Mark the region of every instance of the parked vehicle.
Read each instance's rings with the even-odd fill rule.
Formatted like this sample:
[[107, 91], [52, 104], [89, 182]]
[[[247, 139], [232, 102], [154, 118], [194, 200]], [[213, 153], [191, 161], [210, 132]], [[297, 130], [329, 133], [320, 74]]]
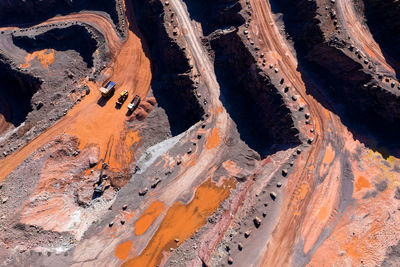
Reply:
[[129, 104], [128, 106], [128, 110], [131, 112], [133, 112], [139, 105], [141, 100], [139, 96], [137, 95], [136, 95]]
[[109, 97], [114, 93], [115, 89], [115, 84], [116, 86], [115, 82], [111, 81], [109, 81], [106, 85], [100, 88], [101, 95], [104, 97]]
[[117, 101], [116, 102], [117, 105], [121, 105], [127, 100], [128, 96], [128, 94], [129, 94], [127, 90], [123, 90], [120, 95]]

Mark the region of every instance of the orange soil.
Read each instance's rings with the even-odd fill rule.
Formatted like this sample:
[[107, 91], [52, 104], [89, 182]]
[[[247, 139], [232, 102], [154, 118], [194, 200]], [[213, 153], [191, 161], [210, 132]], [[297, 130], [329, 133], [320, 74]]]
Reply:
[[208, 138], [205, 147], [207, 149], [216, 149], [220, 142], [219, 130], [218, 128], [214, 128], [211, 133], [211, 134]]
[[[125, 147], [132, 148], [133, 148], [135, 144], [139, 144], [142, 138], [138, 130], [133, 132], [129, 130], [125, 138], [125, 144], [124, 142]], [[133, 157], [133, 153], [128, 153], [126, 160], [127, 163], [131, 162]]]
[[226, 180], [221, 187], [216, 186], [210, 179], [198, 188], [193, 199], [189, 204], [175, 203], [168, 211], [157, 231], [140, 255], [124, 263], [123, 266], [155, 266], [160, 263], [163, 257], [163, 252], [165, 252], [170, 248], [176, 248], [177, 244], [173, 241], [178, 238], [180, 243], [184, 242], [187, 238], [194, 234], [196, 230], [206, 223], [206, 218], [216, 211], [220, 203], [226, 199], [230, 194], [230, 190], [234, 187], [233, 180]]
[[[120, 110], [115, 108], [115, 102], [118, 97], [120, 91], [127, 89], [129, 92], [129, 99], [137, 94], [143, 99], [147, 94], [149, 89], [151, 77], [150, 70], [150, 62], [143, 52], [140, 39], [130, 31], [129, 36], [127, 41], [122, 48], [113, 66], [113, 74], [110, 79], [117, 83], [117, 91], [104, 107], [98, 105], [94, 105], [87, 112], [83, 112], [79, 109], [75, 112], [70, 112], [69, 116], [76, 119], [76, 123], [70, 134], [79, 136], [81, 144], [81, 148], [90, 143], [95, 143], [99, 145], [103, 155], [109, 143], [117, 147], [114, 141], [126, 139], [119, 136], [124, 129], [125, 118], [125, 113], [129, 100], [122, 105]], [[113, 167], [118, 168], [123, 168], [125, 155], [129, 154], [127, 150], [117, 151], [111, 151], [109, 164]], [[92, 95], [97, 95], [95, 101], [99, 97], [96, 93]], [[117, 159], [119, 154], [123, 156]]]
[[[301, 229], [303, 220], [309, 209], [308, 204], [312, 201], [317, 204], [318, 200], [312, 200], [315, 183], [314, 171], [319, 168], [318, 163], [323, 151], [324, 140], [329, 136], [326, 133], [330, 131], [341, 132], [343, 127], [338, 118], [333, 114], [326, 110], [311, 96], [307, 92], [301, 75], [298, 70], [298, 65], [295, 57], [292, 53], [277, 27], [268, 1], [262, 1], [250, 0], [253, 10], [253, 20], [250, 25], [249, 32], [249, 37], [259, 40], [259, 45], [261, 49], [267, 56], [267, 65], [271, 63], [279, 68], [279, 76], [284, 77], [287, 84], [291, 86], [296, 94], [299, 94], [300, 98], [303, 98], [309, 113], [311, 114], [312, 122], [310, 126], [305, 125], [300, 122], [300, 129], [305, 135], [310, 136], [310, 128], [313, 127], [315, 131], [313, 146], [300, 156], [295, 169], [289, 180], [281, 210], [283, 211], [278, 218], [276, 226], [268, 244], [264, 244], [263, 255], [258, 264], [266, 266], [281, 266], [290, 265], [292, 258], [292, 252], [302, 231], [308, 232], [310, 228]], [[315, 215], [326, 222], [332, 210], [326, 206], [332, 204], [328, 202], [316, 209]], [[322, 228], [316, 228], [316, 233], [310, 235], [314, 241], [319, 236], [318, 233]], [[330, 150], [325, 159], [327, 163], [332, 156]], [[307, 245], [307, 249], [312, 246], [313, 241], [311, 239]], [[276, 53], [282, 56], [276, 56]]]
[[370, 183], [367, 179], [362, 176], [359, 176], [354, 185], [355, 185], [355, 191], [357, 192], [364, 188], [370, 188], [371, 184]]
[[128, 256], [132, 246], [132, 241], [130, 240], [121, 244], [116, 248], [115, 252], [115, 256], [121, 260], [125, 260]]
[[326, 148], [325, 154], [323, 159], [322, 162], [324, 164], [329, 165], [333, 160], [335, 156], [335, 152], [332, 148], [332, 146], [330, 142]]
[[319, 173], [321, 177], [328, 171], [330, 170], [330, 166], [334, 159], [336, 154], [335, 151], [332, 146], [331, 143], [328, 143], [328, 144], [326, 147], [324, 156], [321, 163], [319, 167]]
[[[83, 149], [86, 145], [94, 143], [99, 146], [101, 155], [105, 155], [108, 147], [111, 152], [108, 156], [110, 167], [122, 169], [127, 167], [126, 158], [130, 157], [130, 148], [122, 145], [125, 141], [125, 136], [130, 132], [125, 127], [125, 122], [126, 118], [125, 114], [129, 100], [135, 95], [139, 95], [142, 99], [146, 96], [150, 87], [151, 76], [150, 61], [143, 50], [143, 45], [139, 37], [129, 30], [127, 41], [123, 45], [112, 66], [112, 72], [111, 80], [115, 81], [117, 85], [115, 94], [104, 107], [96, 104], [100, 97], [99, 89], [100, 85], [92, 83], [87, 83], [91, 89], [91, 93], [77, 105], [62, 119], [24, 147], [5, 159], [0, 161], [1, 168], [0, 171], [0, 180], [4, 179], [11, 172], [26, 158], [38, 148], [52, 140], [57, 136], [65, 132], [73, 136], [77, 136], [80, 141], [80, 149]], [[115, 109], [115, 102], [120, 92], [125, 89], [129, 90], [129, 99], [122, 105], [121, 109]], [[86, 14], [85, 20], [92, 20], [91, 14]], [[102, 19], [108, 21], [101, 17], [95, 16], [94, 22]], [[106, 40], [114, 40], [113, 35]], [[57, 20], [62, 20], [64, 17], [58, 17]], [[119, 47], [115, 43], [113, 47]], [[79, 16], [70, 15], [74, 18]]]
[[36, 58], [41, 64], [43, 68], [48, 69], [48, 68], [55, 60], [55, 53], [54, 49], [43, 49], [43, 50], [32, 52], [34, 53], [28, 53], [26, 57], [25, 58], [25, 63], [20, 65], [21, 68], [26, 68], [30, 67], [31, 61], [35, 59]]
[[[348, 137], [345, 147], [351, 154], [357, 154], [357, 160], [351, 161], [351, 168], [355, 178], [352, 198], [354, 199], [351, 205], [344, 211], [344, 215], [339, 219], [335, 217], [336, 224], [331, 234], [316, 250], [308, 266], [356, 266], [360, 265], [371, 266], [380, 266], [387, 252], [387, 248], [398, 243], [400, 238], [399, 231], [400, 215], [397, 211], [398, 203], [393, 198], [394, 193], [400, 182], [400, 178], [394, 170], [400, 161], [392, 157], [385, 161], [379, 153], [375, 153], [363, 147], [360, 154], [360, 144]], [[324, 183], [319, 186], [325, 188], [325, 196], [319, 201], [326, 202], [325, 198], [335, 200], [329, 204], [324, 204], [328, 209], [335, 210], [340, 196], [339, 187]], [[366, 192], [376, 190], [372, 185], [383, 181], [387, 182], [387, 188], [382, 192], [378, 191], [376, 197], [365, 197]], [[313, 210], [318, 207], [319, 203], [310, 205], [308, 209]], [[313, 224], [313, 228], [320, 229], [322, 222]], [[312, 216], [308, 216], [306, 220], [312, 220]], [[336, 214], [332, 211], [330, 217]]]
[[152, 225], [154, 221], [164, 209], [164, 204], [160, 201], [154, 201], [143, 214], [135, 223], [135, 233], [136, 235], [140, 235], [147, 231], [148, 228]]

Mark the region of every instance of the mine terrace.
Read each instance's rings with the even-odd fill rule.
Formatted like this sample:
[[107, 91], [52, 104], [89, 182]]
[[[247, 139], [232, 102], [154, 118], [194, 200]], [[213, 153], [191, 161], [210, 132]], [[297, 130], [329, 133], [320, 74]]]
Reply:
[[395, 0], [164, 0], [7, 0], [0, 3], [0, 266], [353, 266], [399, 266], [400, 258], [400, 2]]

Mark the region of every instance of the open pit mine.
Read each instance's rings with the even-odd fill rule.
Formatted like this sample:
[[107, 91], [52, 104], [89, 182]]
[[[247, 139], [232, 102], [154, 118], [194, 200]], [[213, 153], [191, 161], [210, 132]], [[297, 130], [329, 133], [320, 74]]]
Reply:
[[0, 0], [0, 266], [120, 266], [129, 267], [182, 266], [311, 266], [400, 266], [400, 0], [9, 0]]

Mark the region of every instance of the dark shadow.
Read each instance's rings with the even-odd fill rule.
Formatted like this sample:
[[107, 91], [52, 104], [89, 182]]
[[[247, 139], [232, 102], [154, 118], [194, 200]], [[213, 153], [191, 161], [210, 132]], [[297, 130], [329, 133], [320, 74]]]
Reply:
[[298, 67], [306, 86], [307, 93], [311, 95], [326, 108], [338, 115], [345, 126], [350, 130], [354, 137], [371, 149], [379, 152], [385, 157], [392, 156], [400, 157], [400, 145], [398, 137], [400, 130], [400, 99], [384, 90], [374, 83], [373, 78], [364, 72], [362, 66], [347, 56], [343, 52], [323, 41], [322, 33], [317, 25], [318, 21], [314, 19], [316, 7], [314, 2], [302, 0], [291, 6], [285, 1], [270, 1], [273, 13], [282, 13], [286, 31], [293, 42], [299, 62]]
[[126, 116], [128, 117], [132, 115], [133, 111], [132, 111], [128, 109], [125, 115]]
[[185, 131], [200, 120], [204, 112], [197, 100], [194, 94], [194, 85], [188, 74], [190, 67], [188, 61], [184, 53], [177, 44], [170, 39], [163, 26], [163, 9], [162, 4], [156, 1], [152, 2], [145, 2], [137, 0], [132, 0], [135, 10], [135, 15], [137, 24], [143, 34], [151, 52], [152, 79], [151, 84], [154, 96], [159, 106], [164, 109], [168, 117], [171, 132], [174, 137]]
[[[5, 102], [8, 107], [8, 114], [3, 114], [6, 120], [7, 121], [12, 123], [16, 127], [25, 121], [28, 114], [32, 109], [31, 100], [33, 95], [40, 89], [42, 82], [38, 79], [30, 75], [19, 72], [14, 70], [7, 64], [0, 61], [0, 98]], [[0, 109], [0, 112], [5, 111], [4, 109]]]
[[[152, 87], [154, 95], [157, 100], [159, 106], [164, 109], [168, 117], [171, 133], [174, 136], [178, 135], [183, 132], [184, 132], [197, 122], [200, 121], [204, 112], [194, 96], [191, 80], [183, 77], [179, 78], [164, 76], [158, 72], [154, 72], [155, 75], [152, 82]], [[181, 83], [178, 85], [175, 83]]]
[[398, 1], [388, 0], [382, 0], [378, 1], [374, 0], [364, 0], [366, 21], [371, 33], [372, 33], [373, 37], [380, 46], [387, 62], [389, 64], [395, 69], [397, 79], [400, 79], [400, 9], [400, 5]]
[[119, 22], [117, 9], [115, 0], [91, 0], [69, 1], [61, 0], [49, 1], [28, 0], [24, 1], [20, 1], [17, 7], [14, 1], [0, 1], [0, 26], [13, 25], [21, 27], [30, 27], [40, 23], [58, 15], [67, 15], [71, 13], [85, 10], [96, 11], [103, 11], [109, 14], [114, 24], [118, 25]]
[[278, 93], [276, 88], [271, 84], [269, 79], [260, 69], [254, 68], [256, 62], [235, 31], [231, 33], [220, 37], [211, 42], [212, 47], [215, 52], [215, 72], [220, 86], [221, 94], [220, 99], [226, 109], [237, 126], [238, 131], [242, 140], [252, 149], [256, 151], [263, 158], [278, 151], [299, 145], [298, 132], [293, 123], [290, 110], [286, 107], [281, 95]]
[[[296, 146], [301, 143], [297, 136], [298, 132], [294, 127], [290, 112], [284, 105], [283, 100], [269, 80], [259, 69], [252, 69], [255, 65], [254, 59], [245, 47], [236, 33], [232, 33], [210, 42], [215, 52], [215, 71], [221, 92], [220, 100], [237, 126], [241, 139], [252, 149], [259, 153], [262, 158], [281, 150]], [[240, 13], [242, 8], [240, 2], [236, 0], [229, 1], [197, 0], [185, 0], [191, 18], [201, 23], [203, 34], [208, 35], [216, 30], [239, 26], [244, 24], [245, 20]]]
[[97, 42], [87, 30], [84, 26], [74, 25], [69, 27], [61, 29], [53, 29], [33, 37], [23, 36], [13, 36], [13, 40], [14, 44], [28, 52], [31, 53], [35, 51], [46, 49], [53, 49], [59, 51], [63, 51], [74, 50], [79, 53], [89, 68], [93, 67], [93, 55], [97, 48]]
[[93, 192], [92, 198], [91, 199], [93, 200], [102, 196], [102, 193], [98, 192]]
[[204, 36], [206, 36], [218, 29], [241, 25], [245, 23], [244, 19], [239, 13], [242, 8], [239, 1], [235, 0], [218, 1], [212, 0], [185, 0], [189, 13], [191, 18], [201, 23], [202, 30]]

